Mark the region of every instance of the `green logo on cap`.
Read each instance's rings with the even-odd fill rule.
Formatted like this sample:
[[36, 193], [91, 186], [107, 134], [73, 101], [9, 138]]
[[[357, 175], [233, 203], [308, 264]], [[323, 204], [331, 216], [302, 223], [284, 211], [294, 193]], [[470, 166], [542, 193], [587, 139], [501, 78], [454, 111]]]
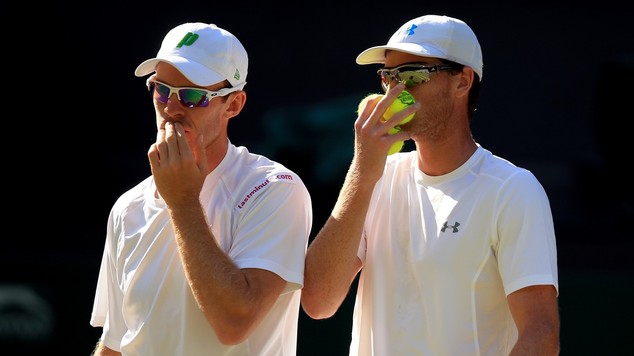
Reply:
[[183, 45], [190, 46], [199, 38], [199, 35], [194, 33], [188, 32], [181, 40], [177, 45], [176, 47], [179, 48], [183, 46]]
[[236, 69], [234, 75], [234, 79], [239, 80], [240, 78], [240, 74], [238, 69]]

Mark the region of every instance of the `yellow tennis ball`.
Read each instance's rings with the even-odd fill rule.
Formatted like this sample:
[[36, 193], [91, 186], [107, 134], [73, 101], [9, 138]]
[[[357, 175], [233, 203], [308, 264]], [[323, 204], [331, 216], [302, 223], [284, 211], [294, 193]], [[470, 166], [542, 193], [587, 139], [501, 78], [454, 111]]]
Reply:
[[[412, 95], [404, 89], [388, 108], [384, 114], [382, 119], [386, 120], [390, 119], [394, 114], [406, 108], [410, 105], [413, 105], [415, 101]], [[388, 134], [394, 134], [400, 131], [401, 129], [400, 125], [404, 124], [412, 120], [415, 114], [411, 114], [404, 118], [400, 123], [393, 128], [389, 130]], [[404, 145], [404, 141], [398, 141], [391, 146], [387, 154], [390, 155], [401, 151]]]
[[[414, 104], [414, 99], [412, 95], [407, 91], [403, 90], [399, 95], [392, 103], [388, 108], [383, 116], [384, 121], [389, 120], [393, 115], [409, 106]], [[400, 131], [400, 125], [404, 124], [412, 120], [414, 116], [414, 113], [405, 118], [393, 129], [397, 130], [393, 133]]]
[[360, 114], [363, 110], [369, 101], [375, 98], [384, 96], [382, 94], [372, 93], [370, 94], [369, 94], [361, 100], [358, 106], [357, 110], [357, 114]]
[[388, 155], [391, 155], [395, 153], [400, 152], [404, 145], [404, 141], [397, 141], [392, 145], [388, 151]]
[[[410, 105], [414, 104], [414, 99], [410, 93], [405, 90], [404, 89], [388, 108], [382, 117], [382, 121], [385, 122], [396, 113], [402, 110]], [[375, 98], [384, 96], [382, 94], [372, 93], [363, 98], [360, 102], [357, 109], [357, 114], [363, 111], [363, 110], [369, 101]], [[411, 114], [405, 118], [396, 126], [387, 132], [391, 135], [397, 133], [401, 130], [400, 125], [404, 124], [412, 120], [415, 114]], [[404, 141], [398, 141], [389, 148], [388, 155], [399, 152], [404, 147]]]

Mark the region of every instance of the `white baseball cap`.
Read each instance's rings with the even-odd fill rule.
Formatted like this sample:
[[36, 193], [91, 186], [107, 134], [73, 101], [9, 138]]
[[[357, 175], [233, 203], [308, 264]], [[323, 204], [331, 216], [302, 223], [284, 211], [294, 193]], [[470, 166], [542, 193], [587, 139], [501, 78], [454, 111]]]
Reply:
[[402, 25], [392, 36], [386, 45], [371, 47], [360, 53], [355, 60], [359, 64], [385, 63], [385, 50], [393, 50], [421, 56], [440, 58], [455, 62], [472, 68], [479, 76], [481, 81], [483, 77], [483, 62], [481, 48], [476, 36], [470, 27], [464, 22], [458, 19], [446, 16], [432, 15], [426, 15], [411, 20]]
[[241, 89], [246, 83], [248, 67], [248, 55], [240, 41], [231, 33], [213, 24], [207, 24], [206, 23], [184, 23], [170, 30], [164, 38], [160, 49], [155, 57], [144, 61], [135, 69], [135, 75], [140, 77], [154, 72], [157, 64], [161, 62], [170, 63], [194, 84], [201, 86], [208, 86], [226, 80], [230, 82], [232, 86]]

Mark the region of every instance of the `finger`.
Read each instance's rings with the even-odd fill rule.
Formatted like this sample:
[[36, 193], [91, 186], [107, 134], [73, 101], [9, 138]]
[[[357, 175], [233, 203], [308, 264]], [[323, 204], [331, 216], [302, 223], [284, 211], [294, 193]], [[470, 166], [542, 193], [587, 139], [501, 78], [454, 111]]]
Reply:
[[179, 153], [178, 140], [176, 130], [173, 122], [167, 122], [165, 125], [165, 139], [164, 137], [165, 145], [163, 150], [163, 145], [159, 145], [161, 155], [165, 161], [170, 160], [178, 159]]
[[375, 108], [375, 113], [378, 115], [374, 118], [377, 120], [381, 120], [385, 114], [388, 108], [397, 98], [400, 93], [405, 89], [405, 85], [403, 83], [399, 83], [395, 86], [390, 88], [382, 98], [377, 104]]
[[190, 147], [183, 127], [181, 123], [175, 122], [173, 124], [175, 136], [176, 141], [181, 158], [187, 160], [194, 160], [194, 155]]
[[161, 157], [165, 159], [168, 157], [168, 152], [165, 140], [165, 128], [161, 128], [157, 131], [156, 142], [151, 145], [147, 155], [153, 154], [156, 155], [155, 159], [158, 164]]
[[374, 94], [369, 94], [362, 99], [358, 105], [357, 114], [361, 117], [367, 117], [371, 114], [379, 100], [383, 97], [383, 94], [373, 93]]
[[384, 122], [384, 125], [388, 127], [388, 129], [393, 129], [395, 126], [400, 125], [403, 120], [407, 117], [413, 114], [420, 109], [421, 105], [419, 102], [415, 102], [414, 104], [410, 105], [399, 111], [393, 114], [392, 117]]
[[160, 167], [160, 155], [158, 147], [159, 146], [155, 143], [150, 146], [150, 147], [148, 151], [148, 157], [153, 175], [155, 170], [156, 169]]

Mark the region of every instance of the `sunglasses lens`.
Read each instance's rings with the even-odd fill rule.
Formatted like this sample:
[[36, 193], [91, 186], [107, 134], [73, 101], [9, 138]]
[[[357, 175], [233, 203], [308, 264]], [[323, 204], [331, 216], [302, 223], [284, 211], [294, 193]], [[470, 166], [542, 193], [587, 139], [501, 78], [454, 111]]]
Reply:
[[180, 99], [182, 104], [188, 107], [205, 107], [208, 105], [209, 101], [208, 97], [204, 91], [193, 89], [180, 89], [179, 92]]
[[166, 86], [159, 83], [153, 82], [152, 86], [154, 90], [154, 96], [156, 100], [162, 103], [167, 103], [170, 93], [170, 89]]
[[411, 88], [422, 83], [430, 80], [430, 74], [428, 69], [415, 67], [403, 67], [405, 66], [392, 69], [380, 69], [378, 73], [381, 79], [381, 84], [384, 90], [387, 91], [391, 82], [396, 80], [405, 84], [406, 88]]
[[427, 81], [430, 79], [429, 72], [425, 71], [417, 70], [419, 71], [403, 71], [398, 73], [399, 81], [403, 82], [407, 88], [410, 88]]
[[182, 105], [188, 107], [207, 107], [209, 103], [211, 94], [210, 94], [205, 90], [201, 90], [193, 88], [171, 88], [168, 86], [159, 82], [151, 81], [149, 83], [154, 99], [162, 103], [167, 103], [173, 91], [177, 91], [177, 97]]

